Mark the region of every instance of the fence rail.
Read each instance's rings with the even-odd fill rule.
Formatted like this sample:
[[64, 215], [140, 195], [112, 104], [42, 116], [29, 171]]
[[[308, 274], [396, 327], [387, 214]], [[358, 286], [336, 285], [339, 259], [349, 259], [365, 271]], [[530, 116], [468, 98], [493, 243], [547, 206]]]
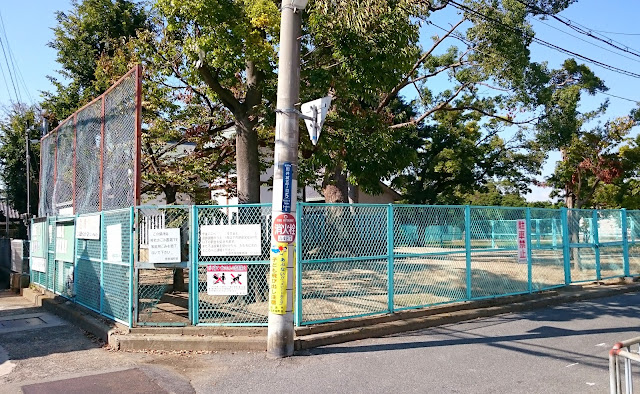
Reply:
[[[459, 206], [368, 205], [299, 203], [297, 207], [296, 283], [295, 324], [305, 325], [457, 302], [536, 292], [586, 281], [640, 275], [640, 211], [612, 210], [584, 210]], [[32, 245], [32, 281], [114, 319], [133, 325], [266, 325], [268, 314], [268, 281], [270, 253], [271, 209], [269, 204], [227, 206], [146, 206], [99, 213], [99, 230], [87, 233], [87, 219], [95, 215], [52, 217], [32, 222], [32, 233], [41, 236]], [[244, 269], [247, 289], [242, 295], [210, 292], [211, 271], [223, 265]], [[176, 240], [173, 260], [163, 260], [158, 248], [158, 233]], [[184, 290], [175, 288], [179, 275], [184, 275]], [[72, 243], [75, 251], [70, 257], [64, 252]], [[179, 310], [172, 318], [167, 320], [167, 310]]]

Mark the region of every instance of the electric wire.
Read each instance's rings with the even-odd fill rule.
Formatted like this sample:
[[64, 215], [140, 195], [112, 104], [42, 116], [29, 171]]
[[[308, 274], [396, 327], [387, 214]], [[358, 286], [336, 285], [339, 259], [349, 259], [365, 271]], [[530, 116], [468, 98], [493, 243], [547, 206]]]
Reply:
[[601, 34], [598, 34], [602, 37], [599, 37], [593, 33], [594, 30], [570, 19], [553, 14], [547, 12], [534, 4], [531, 4], [523, 0], [515, 0], [519, 3], [522, 4], [531, 9], [554, 19], [580, 33], [602, 42], [624, 52], [640, 57], [640, 52], [632, 48], [621, 42], [612, 39]]
[[[632, 99], [625, 97], [606, 92], [598, 91], [597, 93], [609, 96], [615, 98], [635, 103], [640, 103], [640, 99]], [[458, 39], [469, 47], [473, 46], [471, 42], [466, 39], [462, 34], [456, 30], [450, 35], [454, 38]], [[449, 30], [431, 21], [425, 21], [429, 24], [447, 33]]]
[[7, 51], [9, 54], [9, 60], [11, 64], [13, 70], [13, 74], [16, 76], [16, 80], [18, 84], [18, 91], [22, 90], [21, 89], [20, 84], [22, 84], [22, 88], [27, 96], [31, 105], [33, 105], [34, 101], [27, 87], [23, 76], [19, 68], [16, 63], [15, 57], [11, 48], [9, 40], [7, 35], [3, 18], [0, 11], [0, 26], [2, 33], [4, 37], [4, 41], [7, 47]]
[[13, 74], [9, 65], [9, 60], [5, 50], [5, 46], [3, 42], [2, 38], [0, 38], [0, 47], [4, 55], [7, 68], [16, 98], [18, 102], [22, 101], [20, 96], [17, 91], [15, 82], [14, 81]]
[[616, 52], [612, 50], [596, 44], [580, 37], [576, 35], [572, 34], [545, 22], [539, 19], [535, 19], [536, 22], [540, 23], [558, 31], [584, 42], [588, 44], [606, 51], [629, 60], [640, 63], [640, 59], [635, 59], [620, 53]]
[[557, 51], [563, 53], [579, 58], [586, 62], [590, 63], [611, 71], [624, 75], [636, 78], [640, 78], [640, 74], [616, 67], [588, 57], [579, 53], [572, 51], [549, 42], [536, 37], [519, 29], [510, 26], [498, 20], [452, 0], [448, 2], [455, 7], [462, 11], [468, 12], [488, 21], [501, 26], [504, 28], [525, 36], [535, 42], [541, 45]]

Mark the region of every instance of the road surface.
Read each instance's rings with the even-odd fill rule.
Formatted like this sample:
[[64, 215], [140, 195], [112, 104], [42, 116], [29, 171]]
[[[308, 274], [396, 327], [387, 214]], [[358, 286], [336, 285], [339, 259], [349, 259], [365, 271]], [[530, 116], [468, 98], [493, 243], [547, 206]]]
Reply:
[[280, 360], [268, 360], [265, 352], [177, 353], [142, 352], [134, 353], [112, 351], [79, 330], [16, 297], [0, 296], [0, 393], [112, 392], [189, 393], [276, 393], [289, 392], [318, 393], [378, 393], [401, 392], [432, 393], [602, 393], [608, 390], [608, 351], [615, 342], [640, 335], [640, 294], [631, 293], [614, 297], [575, 303], [530, 312], [509, 314], [377, 339], [370, 339], [304, 351], [294, 357]]

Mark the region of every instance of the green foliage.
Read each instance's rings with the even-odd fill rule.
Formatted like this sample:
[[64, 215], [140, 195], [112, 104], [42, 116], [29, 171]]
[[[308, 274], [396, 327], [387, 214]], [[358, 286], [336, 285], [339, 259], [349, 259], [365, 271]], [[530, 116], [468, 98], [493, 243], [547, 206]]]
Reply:
[[61, 121], [69, 116], [80, 107], [104, 91], [104, 86], [95, 85], [98, 60], [103, 56], [112, 57], [128, 39], [135, 36], [137, 31], [146, 27], [147, 16], [141, 5], [128, 0], [72, 0], [72, 10], [67, 13], [60, 11], [56, 13], [57, 26], [53, 28], [54, 38], [48, 45], [57, 52], [57, 61], [61, 67], [58, 72], [68, 84], [66, 85], [54, 77], [48, 76], [55, 88], [55, 92], [45, 92], [43, 107], [54, 121]]
[[630, 173], [634, 173], [638, 165], [636, 154], [628, 147], [620, 147], [634, 124], [633, 120], [627, 116], [609, 121], [588, 131], [582, 131], [573, 135], [569, 144], [565, 147], [563, 161], [558, 163], [554, 173], [548, 180], [549, 184], [556, 188], [556, 195], [561, 193], [568, 198], [570, 208], [601, 207], [618, 208], [625, 199], [617, 195], [616, 188], [620, 188], [620, 182], [624, 183]]
[[[0, 122], [0, 166], [2, 170], [0, 177], [4, 185], [5, 192], [11, 205], [19, 212], [25, 213], [27, 204], [26, 183], [26, 158], [25, 149], [26, 145], [25, 136], [28, 129], [29, 139], [39, 139], [41, 133], [37, 126], [40, 122], [35, 108], [16, 105], [9, 112]], [[38, 207], [39, 161], [40, 157], [39, 144], [31, 146], [30, 153], [30, 213], [37, 214]]]

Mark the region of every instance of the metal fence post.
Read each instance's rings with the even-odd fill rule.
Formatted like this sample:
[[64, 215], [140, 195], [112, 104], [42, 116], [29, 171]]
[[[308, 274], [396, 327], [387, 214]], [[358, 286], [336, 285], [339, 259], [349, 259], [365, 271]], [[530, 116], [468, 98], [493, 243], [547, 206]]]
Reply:
[[104, 212], [100, 212], [101, 217], [100, 224], [101, 232], [101, 247], [100, 270], [100, 283], [99, 281], [100, 295], [99, 306], [98, 310], [101, 315], [103, 311], [104, 299], [104, 284], [103, 280], [104, 274], [105, 249], [106, 230], [105, 221], [105, 217]]
[[199, 323], [199, 263], [198, 259], [199, 247], [199, 220], [198, 207], [194, 204], [191, 208], [190, 217], [190, 267], [190, 294], [189, 298], [190, 302], [189, 307], [190, 307], [191, 321], [194, 326]]
[[294, 297], [294, 322], [295, 326], [301, 326], [302, 322], [302, 265], [301, 260], [302, 252], [302, 243], [304, 238], [303, 233], [302, 216], [303, 204], [299, 202], [296, 202], [296, 223], [298, 223], [298, 227], [296, 235], [295, 254], [295, 274]]
[[465, 209], [465, 240], [466, 262], [466, 297], [469, 301], [472, 297], [472, 281], [471, 258], [471, 222], [471, 213], [470, 206], [466, 204]]
[[[528, 280], [528, 291], [530, 294], [533, 290], [532, 283], [532, 257], [531, 226], [531, 208], [526, 208], [526, 224], [527, 258]], [[536, 230], [539, 237], [539, 221], [536, 221]]]
[[566, 207], [562, 207], [560, 211], [561, 213], [562, 234], [563, 254], [564, 261], [565, 281], [566, 286], [571, 284], [571, 278], [570, 255], [570, 244], [568, 220], [568, 210]]
[[78, 240], [77, 227], [78, 220], [79, 215], [75, 215], [74, 222], [74, 243], [73, 266], [73, 290], [70, 297], [75, 304], [75, 295], [77, 291], [78, 279], [77, 271], [78, 263]]
[[594, 249], [595, 258], [596, 278], [598, 281], [601, 280], [600, 251], [599, 239], [598, 228], [598, 211], [593, 209], [592, 216], [592, 229]]
[[389, 313], [394, 313], [394, 244], [394, 224], [393, 205], [388, 203], [387, 212], [387, 254], [388, 262], [387, 266], [388, 272], [388, 309]]
[[491, 248], [496, 248], [495, 237], [495, 221], [493, 220], [490, 221], [491, 227]]
[[133, 325], [134, 308], [135, 310], [138, 302], [134, 303], [134, 289], [136, 257], [137, 243], [137, 228], [135, 218], [136, 210], [134, 206], [131, 206], [130, 211], [130, 229], [131, 233], [130, 238], [130, 250], [129, 261], [130, 265], [129, 274], [129, 308], [128, 323], [131, 328]]
[[624, 207], [621, 210], [621, 218], [622, 236], [623, 250], [624, 272], [624, 276], [628, 277], [630, 276], [629, 257], [628, 231], [627, 224], [628, 226], [627, 219], [627, 211]]

